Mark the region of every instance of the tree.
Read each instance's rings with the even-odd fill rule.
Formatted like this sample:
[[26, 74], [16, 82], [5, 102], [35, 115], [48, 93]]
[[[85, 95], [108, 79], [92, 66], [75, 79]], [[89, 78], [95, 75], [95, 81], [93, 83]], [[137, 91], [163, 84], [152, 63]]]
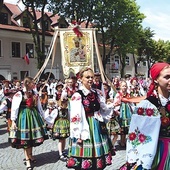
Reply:
[[[154, 32], [149, 28], [145, 28], [140, 31], [139, 38], [139, 45], [137, 49], [137, 53], [138, 59], [137, 63], [138, 63], [145, 61], [147, 62], [148, 70], [148, 77], [149, 75], [149, 69], [151, 65], [151, 63], [153, 63], [154, 62], [152, 57], [151, 56], [153, 50], [154, 44], [153, 38], [154, 34]], [[137, 65], [136, 63], [136, 68], [137, 66]]]
[[95, 7], [96, 9], [96, 5], [98, 2], [98, 0], [82, 0], [84, 1], [76, 0], [69, 0], [71, 1], [65, 0], [51, 0], [51, 4], [53, 5], [49, 5], [48, 8], [51, 11], [53, 11], [53, 13], [57, 13], [58, 15], [63, 16], [69, 20], [70, 23], [72, 20], [76, 20], [78, 22], [86, 22], [86, 26], [87, 28], [89, 24], [92, 20], [93, 22], [93, 11]]
[[[126, 54], [134, 49], [136, 45], [138, 31], [141, 26], [141, 23], [145, 16], [139, 12], [139, 7], [136, 5], [135, 0], [121, 0], [123, 1], [117, 0], [83, 0], [85, 1], [73, 0], [69, 1], [65, 0], [52, 0], [54, 6], [48, 9], [59, 12], [59, 15], [63, 15], [70, 20], [75, 19], [80, 22], [87, 21], [86, 26], [87, 28], [89, 22], [94, 23], [94, 27], [96, 27], [102, 38], [99, 37], [99, 43], [102, 43], [103, 47], [102, 52], [102, 59], [104, 68], [111, 54], [116, 47], [118, 47], [119, 53], [124, 58]], [[126, 65], [123, 59], [121, 59], [123, 70]], [[106, 55], [106, 45], [110, 47], [109, 51]]]
[[[144, 18], [144, 15], [139, 12], [139, 8], [134, 1], [129, 0], [125, 0], [121, 1], [117, 0], [118, 1], [107, 1], [107, 7], [104, 6], [104, 9], [100, 10], [100, 12], [96, 13], [96, 19], [98, 23], [97, 25], [99, 30], [101, 30], [102, 36], [103, 49], [104, 48], [106, 47], [105, 44], [109, 45], [110, 49], [107, 55], [105, 53], [105, 48], [103, 51], [103, 64], [104, 66], [107, 62], [108, 58], [113, 51], [114, 50], [118, 53], [120, 57], [121, 66], [121, 76], [125, 75], [124, 74], [124, 69], [126, 65], [125, 60], [127, 54], [130, 53], [134, 53], [134, 48], [135, 50], [138, 44], [138, 38], [139, 30], [142, 28], [141, 23]], [[103, 4], [99, 7], [103, 8]]]
[[0, 13], [1, 11], [1, 10], [3, 6], [4, 1], [2, 0], [0, 0]]
[[[33, 41], [35, 45], [35, 50], [37, 54], [37, 58], [38, 64], [37, 66], [39, 70], [42, 66], [45, 60], [45, 29], [44, 29], [45, 27], [44, 22], [45, 24], [45, 19], [44, 17], [45, 11], [44, 11], [46, 6], [48, 3], [48, 1], [46, 0], [22, 0], [23, 4], [26, 6], [27, 10], [26, 9], [27, 14], [27, 18], [29, 18], [29, 16], [31, 16], [33, 21], [33, 25], [32, 26], [30, 22], [27, 22], [31, 25], [29, 27], [33, 37]], [[41, 32], [38, 27], [38, 22], [36, 14], [36, 11], [38, 8], [41, 12], [41, 28], [42, 26]]]

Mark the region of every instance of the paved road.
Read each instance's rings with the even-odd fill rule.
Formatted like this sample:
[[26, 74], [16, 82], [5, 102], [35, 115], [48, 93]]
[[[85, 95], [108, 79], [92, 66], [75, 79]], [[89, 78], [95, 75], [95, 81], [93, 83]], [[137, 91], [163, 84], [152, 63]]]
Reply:
[[[16, 150], [16, 149], [10, 147], [9, 143], [8, 142], [8, 135], [6, 131], [6, 127], [5, 118], [3, 117], [4, 118], [0, 118], [0, 170], [25, 170], [26, 168], [22, 161], [24, 157], [23, 150], [21, 149]], [[66, 165], [65, 167], [65, 162], [60, 161], [59, 158], [57, 146], [57, 141], [54, 141], [51, 139], [44, 141], [44, 144], [34, 148], [33, 154], [34, 154], [37, 161], [36, 166], [35, 164], [34, 170], [67, 170]], [[116, 156], [113, 156], [113, 158], [112, 165], [105, 168], [105, 170], [117, 170], [125, 161], [125, 150], [118, 149], [116, 153]]]

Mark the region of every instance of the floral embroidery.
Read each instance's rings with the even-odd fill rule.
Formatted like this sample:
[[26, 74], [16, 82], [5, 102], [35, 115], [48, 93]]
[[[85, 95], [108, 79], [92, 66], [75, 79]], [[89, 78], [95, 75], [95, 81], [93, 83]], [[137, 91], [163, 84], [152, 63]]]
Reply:
[[161, 120], [161, 125], [164, 127], [166, 127], [170, 125], [170, 119], [167, 117], [162, 117]]
[[138, 115], [143, 115], [144, 111], [144, 109], [139, 107], [137, 111]]
[[79, 123], [81, 119], [78, 114], [77, 115], [71, 118], [71, 122], [74, 123]]
[[28, 143], [24, 140], [21, 140], [21, 145], [26, 145]]
[[98, 168], [101, 169], [103, 168], [103, 160], [101, 159], [97, 159], [97, 170]]
[[83, 160], [82, 163], [82, 169], [88, 169], [92, 167], [92, 160], [88, 159], [90, 160]]
[[149, 108], [144, 108], [138, 107], [140, 108], [137, 108], [136, 112], [138, 115], [147, 116], [158, 116], [159, 115], [159, 111], [155, 109]]
[[81, 96], [72, 96], [71, 100], [74, 101], [75, 100], [76, 101], [81, 99]]
[[106, 160], [106, 165], [110, 165], [111, 164], [112, 156], [110, 152], [109, 154], [105, 156]]
[[147, 109], [146, 110], [146, 115], [148, 116], [152, 116], [154, 113], [153, 109], [149, 108]]
[[168, 101], [165, 107], [165, 108], [168, 113], [170, 113], [170, 101]]
[[14, 96], [18, 97], [22, 96], [18, 93], [17, 92]]
[[78, 165], [79, 163], [77, 159], [72, 157], [70, 157], [67, 162], [67, 167], [74, 167]]
[[134, 131], [136, 132], [131, 132], [128, 136], [128, 141], [132, 144], [133, 148], [136, 148], [138, 145], [143, 144], [150, 143], [148, 142], [152, 141], [152, 138], [149, 136], [147, 136], [141, 133], [138, 128]]
[[85, 105], [89, 105], [90, 104], [89, 100], [83, 100], [83, 104]]
[[45, 140], [42, 138], [40, 138], [36, 140], [35, 143], [41, 143]]
[[75, 96], [72, 96], [71, 100], [73, 101], [77, 98]]

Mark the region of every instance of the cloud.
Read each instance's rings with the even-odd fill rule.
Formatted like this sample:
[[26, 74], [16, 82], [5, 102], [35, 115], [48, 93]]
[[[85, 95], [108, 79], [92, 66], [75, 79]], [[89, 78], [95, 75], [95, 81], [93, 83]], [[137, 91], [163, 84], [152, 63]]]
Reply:
[[159, 39], [166, 40], [170, 40], [170, 30], [169, 32], [170, 24], [170, 11], [169, 13], [170, 5], [169, 0], [162, 0], [164, 1], [156, 0], [136, 0], [137, 3], [140, 7], [140, 11], [145, 14], [146, 18], [144, 19], [143, 24], [144, 28], [147, 27], [149, 27], [154, 31], [155, 35], [154, 39], [158, 40]]
[[[158, 40], [159, 39], [166, 40], [170, 40], [170, 30], [169, 32], [170, 26], [170, 15], [168, 14], [169, 12], [164, 11], [160, 11], [150, 8], [145, 8], [142, 13], [144, 13], [146, 17], [147, 18], [145, 18], [143, 23], [144, 27], [149, 27], [154, 31], [155, 35], [154, 34], [154, 39]], [[155, 12], [156, 11], [158, 12]]]

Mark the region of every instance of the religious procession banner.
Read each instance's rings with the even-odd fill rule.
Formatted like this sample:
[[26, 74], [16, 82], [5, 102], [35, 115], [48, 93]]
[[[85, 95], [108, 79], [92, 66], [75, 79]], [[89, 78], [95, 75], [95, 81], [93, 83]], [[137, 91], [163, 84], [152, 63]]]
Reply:
[[59, 30], [60, 38], [61, 49], [62, 59], [62, 63], [63, 73], [66, 78], [69, 77], [71, 72], [75, 75], [83, 68], [85, 67], [89, 67], [93, 69], [94, 70], [93, 51], [93, 29], [88, 29], [83, 28], [78, 30], [78, 33], [73, 30], [75, 29], [70, 28], [64, 29], [64, 28]]

